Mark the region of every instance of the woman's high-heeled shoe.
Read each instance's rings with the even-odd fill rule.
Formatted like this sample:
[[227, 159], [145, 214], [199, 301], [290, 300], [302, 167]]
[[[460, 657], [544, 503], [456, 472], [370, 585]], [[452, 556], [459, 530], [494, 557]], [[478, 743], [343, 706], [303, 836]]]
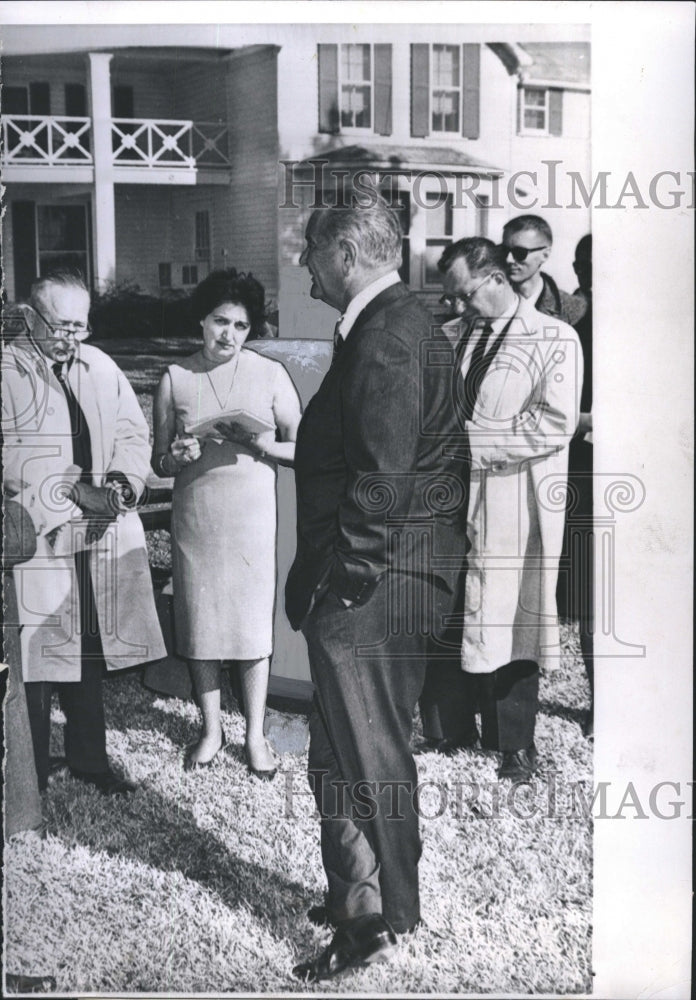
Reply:
[[185, 754], [183, 767], [185, 771], [190, 771], [210, 766], [217, 757], [220, 752], [226, 747], [227, 743], [224, 730], [221, 730], [221, 742], [219, 748], [209, 760], [205, 761], [200, 761], [194, 760], [192, 756], [195, 749], [200, 743], [196, 743], [188, 748]]
[[[274, 778], [278, 770], [277, 766], [271, 769], [257, 769], [252, 766], [250, 759], [248, 750], [245, 745], [244, 751], [248, 772], [262, 780], [270, 781]], [[269, 750], [273, 752], [267, 740], [266, 745]]]

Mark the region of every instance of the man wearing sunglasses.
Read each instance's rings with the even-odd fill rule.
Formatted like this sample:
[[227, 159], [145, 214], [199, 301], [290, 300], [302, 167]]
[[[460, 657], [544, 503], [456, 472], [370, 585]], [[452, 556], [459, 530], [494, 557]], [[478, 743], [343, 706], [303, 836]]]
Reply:
[[481, 711], [481, 746], [503, 753], [498, 776], [520, 782], [532, 778], [537, 766], [534, 738], [540, 666], [559, 666], [560, 650], [555, 594], [564, 523], [564, 488], [567, 478], [568, 444], [577, 426], [582, 378], [582, 354], [576, 333], [570, 326], [537, 312], [532, 301], [519, 296], [508, 281], [504, 249], [484, 238], [466, 238], [448, 247], [439, 262], [445, 294], [469, 306], [462, 324], [459, 373], [454, 391], [459, 410], [461, 434], [460, 448], [469, 469], [467, 521], [468, 550], [454, 604], [434, 627], [421, 706], [424, 732], [437, 752], [477, 743], [476, 712]]
[[582, 314], [582, 306], [575, 297], [559, 288], [553, 278], [541, 269], [551, 253], [553, 241], [551, 228], [545, 220], [536, 215], [524, 215], [512, 219], [503, 227], [503, 245], [506, 251], [506, 264], [508, 276], [516, 292], [525, 299], [530, 299], [539, 312], [559, 318], [573, 326]]
[[96, 348], [81, 343], [88, 335], [89, 294], [80, 275], [58, 270], [35, 282], [25, 314], [26, 330], [6, 347], [3, 359], [3, 457], [6, 494], [14, 495], [27, 511], [37, 532], [35, 556], [14, 568], [21, 636], [21, 661], [39, 788], [44, 791], [48, 783], [51, 698], [56, 685], [65, 717], [65, 759], [71, 776], [107, 795], [123, 795], [135, 787], [112, 772], [106, 752], [102, 681], [104, 669], [124, 668], [166, 655], [155, 608], [142, 523], [133, 508], [144, 487], [150, 461], [149, 429], [127, 378], [107, 355]]

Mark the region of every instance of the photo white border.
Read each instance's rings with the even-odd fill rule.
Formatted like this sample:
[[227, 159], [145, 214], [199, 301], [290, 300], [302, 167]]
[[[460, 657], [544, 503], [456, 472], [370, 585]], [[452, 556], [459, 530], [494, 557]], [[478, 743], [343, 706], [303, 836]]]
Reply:
[[[611, 660], [597, 668], [595, 778], [623, 791], [631, 783], [643, 804], [658, 781], [677, 781], [688, 806], [678, 820], [638, 819], [630, 805], [621, 810], [623, 818], [596, 820], [594, 847], [594, 997], [682, 1000], [691, 994], [691, 802], [685, 784], [691, 780], [692, 721], [693, 319], [694, 310], [693, 175], [694, 103], [694, 6], [686, 3], [623, 3], [431, 2], [427, 3], [267, 2], [254, 4], [231, 2], [4, 2], [0, 2], [0, 21], [10, 33], [13, 25], [180, 23], [222, 24], [339, 23], [464, 23], [472, 25], [525, 25], [514, 40], [533, 39], [536, 25], [558, 24], [557, 40], [563, 40], [563, 25], [591, 24], [593, 93], [592, 174], [610, 170], [615, 201], [626, 175], [632, 171], [643, 194], [657, 171], [676, 170], [687, 193], [680, 209], [634, 208], [628, 196], [621, 207], [593, 210], [596, 286], [594, 298], [595, 448], [597, 470], [640, 477], [647, 493], [641, 508], [618, 519], [616, 628], [622, 639], [646, 645], [645, 659]], [[602, 656], [602, 637], [596, 637], [596, 653]]]

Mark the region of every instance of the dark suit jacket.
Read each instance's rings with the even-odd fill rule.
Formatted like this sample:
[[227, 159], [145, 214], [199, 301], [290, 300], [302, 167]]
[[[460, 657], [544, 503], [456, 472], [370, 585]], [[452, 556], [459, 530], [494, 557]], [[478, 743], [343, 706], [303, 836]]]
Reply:
[[414, 296], [400, 283], [383, 291], [363, 309], [320, 387], [306, 409], [298, 431], [295, 458], [297, 501], [297, 554], [286, 584], [286, 611], [293, 628], [300, 627], [314, 601], [328, 591], [359, 604], [366, 602], [387, 570], [436, 577], [438, 557], [462, 558], [466, 547], [464, 518], [466, 499], [461, 454], [447, 454], [447, 447], [460, 436], [454, 406], [456, 358], [455, 351]]

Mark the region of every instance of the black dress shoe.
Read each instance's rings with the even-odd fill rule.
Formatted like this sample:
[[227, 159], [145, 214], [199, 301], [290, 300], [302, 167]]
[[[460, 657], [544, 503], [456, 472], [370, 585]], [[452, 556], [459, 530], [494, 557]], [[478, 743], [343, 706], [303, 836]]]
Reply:
[[70, 773], [72, 777], [86, 784], [94, 786], [102, 794], [108, 796], [125, 795], [135, 791], [136, 785], [118, 776], [110, 770], [102, 772], [86, 772], [70, 767]]
[[309, 908], [306, 915], [309, 921], [316, 926], [323, 927], [336, 927], [336, 922], [329, 914], [328, 907], [324, 904], [319, 904]]
[[[308, 920], [316, 926], [327, 928], [336, 928], [338, 923], [330, 914], [329, 908], [324, 904], [319, 904], [309, 908], [306, 914]], [[410, 934], [423, 925], [423, 921], [419, 918], [412, 926], [403, 931], [394, 931], [398, 936]]]
[[512, 780], [513, 782], [528, 781], [532, 779], [537, 769], [536, 750], [533, 743], [529, 748], [520, 750], [514, 752], [508, 751], [503, 752], [502, 762], [498, 772], [498, 777]]
[[396, 934], [381, 914], [373, 913], [342, 922], [328, 947], [318, 957], [299, 964], [293, 968], [293, 975], [307, 982], [312, 982], [332, 978], [345, 971], [368, 965], [374, 962], [387, 960], [391, 955], [396, 944]]
[[184, 757], [183, 767], [186, 772], [208, 767], [214, 762], [220, 752], [226, 747], [227, 743], [224, 730], [221, 730], [221, 743], [217, 750], [209, 760], [205, 761], [197, 761], [192, 758], [192, 754], [201, 741], [195, 743], [188, 747]]
[[478, 732], [473, 732], [470, 736], [463, 740], [457, 741], [447, 737], [438, 739], [424, 737], [416, 744], [413, 751], [414, 755], [422, 755], [430, 753], [434, 753], [449, 757], [454, 756], [459, 750], [466, 749], [475, 749], [480, 746]]

